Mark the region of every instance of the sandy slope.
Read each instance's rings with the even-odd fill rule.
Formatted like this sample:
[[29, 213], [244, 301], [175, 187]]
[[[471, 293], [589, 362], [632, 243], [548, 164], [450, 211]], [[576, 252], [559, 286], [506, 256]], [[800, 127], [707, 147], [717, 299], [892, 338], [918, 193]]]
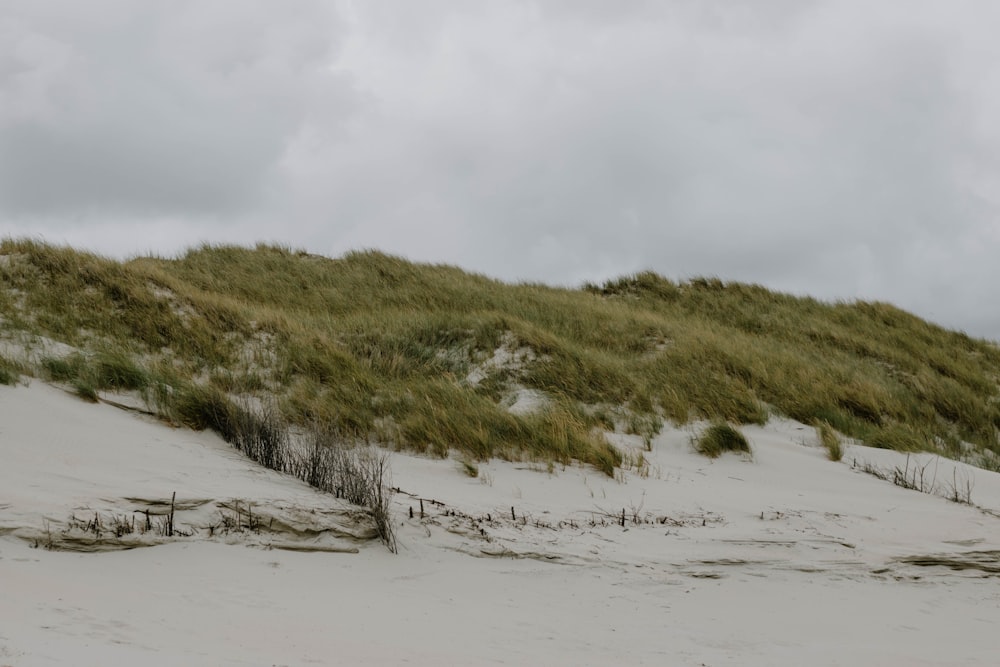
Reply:
[[[463, 476], [457, 463], [396, 454], [392, 457], [401, 554], [391, 555], [371, 536], [371, 525], [356, 509], [250, 463], [212, 435], [174, 429], [106, 405], [91, 406], [37, 381], [27, 388], [0, 388], [0, 665], [289, 665], [334, 664], [996, 665], [1000, 651], [994, 632], [1000, 617], [1000, 493], [1000, 476], [933, 458], [912, 457], [940, 493], [968, 479], [977, 508], [901, 488], [851, 467], [908, 465], [899, 454], [851, 446], [842, 464], [827, 462], [810, 429], [785, 420], [746, 430], [756, 450], [753, 462], [732, 455], [711, 463], [689, 451], [687, 430], [668, 430], [654, 442], [645, 476], [629, 471], [615, 481], [589, 469], [559, 466], [552, 474], [531, 464], [482, 463], [478, 479]], [[111, 519], [131, 516], [144, 525], [146, 508], [151, 510], [151, 530], [116, 538], [108, 532]], [[156, 530], [171, 494], [177, 491], [176, 524], [191, 536], [167, 538]], [[102, 523], [100, 539], [86, 529], [95, 512]], [[85, 551], [155, 543], [155, 547], [90, 553]], [[244, 530], [251, 504], [259, 530]], [[79, 551], [46, 550], [47, 543]]]

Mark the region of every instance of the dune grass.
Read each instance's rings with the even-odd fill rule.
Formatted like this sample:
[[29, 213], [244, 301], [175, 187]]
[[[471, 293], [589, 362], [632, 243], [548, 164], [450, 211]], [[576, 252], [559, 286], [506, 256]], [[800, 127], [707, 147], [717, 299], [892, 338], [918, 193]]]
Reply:
[[16, 385], [20, 377], [22, 369], [22, 365], [14, 362], [1, 355], [0, 356], [0, 385]]
[[694, 450], [710, 458], [717, 458], [727, 452], [741, 453], [752, 456], [752, 451], [749, 443], [744, 435], [730, 424], [717, 421], [704, 430], [693, 442]]
[[816, 427], [817, 435], [820, 442], [826, 450], [828, 458], [832, 461], [841, 461], [844, 453], [842, 440], [836, 432], [827, 422], [821, 421], [816, 421]]
[[[0, 250], [0, 334], [41, 336], [76, 347], [78, 355], [46, 358], [26, 371], [72, 384], [83, 395], [103, 389], [140, 392], [166, 415], [183, 413], [193, 387], [213, 389], [223, 396], [272, 396], [283, 419], [293, 424], [323, 423], [342, 436], [442, 455], [457, 449], [472, 461], [494, 456], [591, 463], [611, 475], [623, 458], [600, 433], [616, 420], [643, 434], [666, 419], [679, 423], [700, 419], [759, 424], [776, 412], [810, 424], [821, 420], [844, 435], [889, 448], [934, 450], [957, 457], [968, 449], [1000, 453], [1000, 349], [994, 344], [941, 328], [885, 303], [828, 303], [771, 292], [759, 286], [704, 279], [676, 282], [648, 272], [578, 289], [504, 283], [448, 266], [416, 264], [376, 252], [354, 252], [334, 260], [278, 247], [198, 247], [175, 259], [144, 257], [122, 262], [33, 241], [5, 239]], [[550, 400], [534, 414], [511, 414], [502, 401], [517, 388], [535, 389]], [[498, 362], [497, 348], [516, 361]]]
[[70, 385], [80, 397], [93, 402], [97, 400], [99, 390], [125, 391], [132, 390], [144, 390], [152, 383], [149, 374], [136, 363], [126, 352], [101, 350], [89, 355], [75, 353], [65, 358], [48, 356], [41, 358], [39, 364], [41, 373], [48, 379]]

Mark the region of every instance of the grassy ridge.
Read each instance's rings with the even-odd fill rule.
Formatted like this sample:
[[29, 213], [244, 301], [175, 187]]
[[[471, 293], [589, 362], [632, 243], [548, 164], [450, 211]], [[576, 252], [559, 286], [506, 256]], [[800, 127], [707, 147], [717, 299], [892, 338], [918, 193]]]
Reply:
[[[998, 454], [1000, 351], [995, 345], [932, 325], [885, 303], [830, 304], [775, 293], [758, 286], [699, 279], [680, 284], [648, 272], [574, 290], [527, 284], [509, 285], [448, 266], [420, 265], [375, 252], [356, 252], [335, 260], [273, 247], [200, 247], [178, 259], [140, 258], [121, 263], [65, 248], [7, 239], [0, 244], [0, 313], [6, 337], [23, 331], [64, 342], [85, 352], [79, 359], [42, 359], [35, 372], [64, 375], [84, 388], [121, 387], [144, 391], [167, 412], [178, 388], [208, 384], [232, 395], [276, 394], [282, 412], [291, 422], [323, 421], [344, 434], [442, 454], [455, 447], [477, 458], [496, 456], [587, 461], [610, 473], [622, 458], [593, 428], [621, 426], [648, 436], [664, 417], [680, 423], [698, 417], [761, 424], [772, 410], [811, 424], [820, 420], [848, 435], [885, 447], [936, 450], [954, 456], [965, 455], [961, 441]], [[548, 400], [535, 412], [513, 415], [503, 404], [518, 387], [540, 391]], [[501, 346], [519, 362], [488, 361]]]

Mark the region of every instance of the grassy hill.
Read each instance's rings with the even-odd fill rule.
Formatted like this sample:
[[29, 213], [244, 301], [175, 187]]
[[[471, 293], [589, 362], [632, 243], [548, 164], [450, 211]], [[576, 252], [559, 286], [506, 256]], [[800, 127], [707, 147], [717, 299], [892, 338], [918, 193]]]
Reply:
[[123, 262], [31, 241], [6, 239], [0, 247], [0, 380], [10, 383], [23, 373], [67, 383], [85, 398], [103, 389], [136, 391], [164, 418], [198, 427], [217, 426], [206, 408], [236, 401], [270, 402], [288, 424], [321, 423], [341, 436], [444, 455], [453, 448], [476, 460], [494, 456], [564, 462], [582, 460], [610, 474], [623, 458], [600, 433], [616, 429], [651, 437], [665, 420], [719, 419], [735, 423], [763, 423], [771, 415], [785, 415], [807, 423], [825, 422], [842, 433], [880, 447], [934, 451], [996, 469], [1000, 460], [1000, 350], [995, 344], [943, 329], [885, 303], [828, 303], [771, 292], [759, 286], [700, 279], [678, 283], [648, 272], [574, 290], [531, 284], [507, 284], [449, 266], [415, 264], [376, 252], [355, 252], [336, 260], [275, 247], [200, 247], [175, 260], [145, 257]]

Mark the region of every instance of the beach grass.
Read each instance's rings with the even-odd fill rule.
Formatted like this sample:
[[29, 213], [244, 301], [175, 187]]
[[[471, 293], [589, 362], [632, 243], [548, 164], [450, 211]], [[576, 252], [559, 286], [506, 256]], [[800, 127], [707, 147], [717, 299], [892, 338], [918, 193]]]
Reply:
[[[419, 264], [374, 251], [352, 252], [336, 260], [276, 246], [199, 246], [176, 258], [139, 257], [123, 262], [31, 240], [4, 239], [0, 249], [0, 338], [56, 341], [76, 349], [73, 354], [11, 357], [12, 368], [69, 384], [86, 397], [99, 390], [135, 391], [184, 423], [216, 427], [206, 416], [190, 418], [192, 392], [213, 390], [226, 397], [268, 397], [288, 424], [324, 423], [344, 437], [444, 456], [455, 449], [471, 461], [495, 457], [562, 462], [583, 461], [611, 474], [623, 457], [602, 435], [610, 426], [641, 433], [647, 444], [662, 421], [721, 420], [735, 425], [764, 423], [772, 415], [784, 415], [809, 424], [823, 422], [845, 436], [891, 449], [928, 449], [955, 456], [978, 450], [1000, 453], [1000, 347], [932, 324], [887, 303], [827, 302], [770, 291], [760, 286], [702, 277], [680, 282], [646, 272], [576, 289], [505, 283], [450, 266]], [[504, 401], [523, 388], [544, 395], [546, 404], [527, 414], [509, 412]]]
[[22, 365], [12, 361], [1, 355], [0, 356], [0, 385], [16, 385], [20, 377], [22, 370]]
[[752, 456], [752, 450], [746, 437], [737, 429], [725, 422], [717, 421], [709, 426], [697, 437], [693, 439], [694, 448], [699, 453], [710, 458], [717, 458], [726, 452], [741, 453]]
[[843, 444], [842, 440], [830, 424], [824, 421], [820, 420], [816, 422], [817, 436], [820, 442], [826, 450], [828, 458], [834, 462], [842, 460], [844, 452]]

